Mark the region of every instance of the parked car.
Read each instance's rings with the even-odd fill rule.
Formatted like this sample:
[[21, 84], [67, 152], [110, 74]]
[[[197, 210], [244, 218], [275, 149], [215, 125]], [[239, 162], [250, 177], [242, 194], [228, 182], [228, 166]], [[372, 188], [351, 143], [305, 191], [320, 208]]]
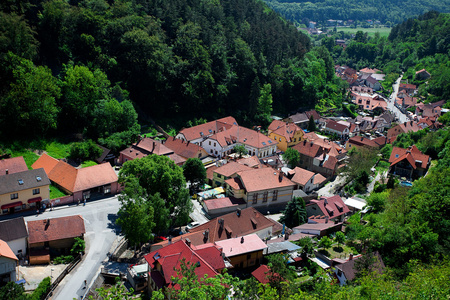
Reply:
[[166, 237], [162, 236], [156, 236], [155, 238], [155, 242], [160, 242], [165, 241], [168, 239]]
[[198, 226], [201, 224], [198, 222], [193, 222], [189, 223], [186, 227], [186, 231], [188, 231], [193, 228]]

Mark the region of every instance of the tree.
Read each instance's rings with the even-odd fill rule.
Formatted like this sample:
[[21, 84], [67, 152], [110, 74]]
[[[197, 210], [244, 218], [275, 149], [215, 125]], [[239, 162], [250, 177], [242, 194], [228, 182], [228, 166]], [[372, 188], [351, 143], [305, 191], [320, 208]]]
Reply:
[[233, 149], [235, 153], [239, 155], [240, 159], [243, 156], [248, 154], [248, 150], [246, 149], [244, 145], [240, 144], [238, 145], [236, 145]]
[[197, 158], [189, 158], [183, 166], [183, 173], [187, 181], [189, 181], [194, 188], [196, 188], [204, 183], [206, 179], [206, 170], [201, 160]]
[[335, 236], [335, 239], [338, 244], [338, 246], [339, 248], [341, 243], [342, 245], [345, 241], [345, 235], [342, 231], [338, 231]]
[[282, 213], [282, 215], [279, 221], [287, 226], [287, 227], [292, 228], [305, 223], [307, 221], [307, 217], [304, 199], [300, 197], [294, 197], [287, 205], [285, 209]]
[[284, 154], [282, 155], [287, 164], [292, 168], [296, 167], [300, 161], [300, 153], [296, 150], [292, 148], [287, 148]]
[[140, 159], [131, 160], [126, 162], [119, 173], [119, 182], [127, 188], [129, 184], [131, 188], [136, 189], [136, 181], [138, 187], [142, 188], [145, 193], [141, 194], [141, 197], [146, 197], [146, 195], [155, 195], [157, 192], [165, 202], [165, 207], [169, 209], [171, 222], [171, 226], [184, 225], [189, 222], [189, 214], [192, 208], [192, 204], [189, 197], [189, 192], [186, 187], [186, 183], [182, 168], [178, 166], [169, 158], [165, 156], [160, 156], [152, 154]]
[[309, 132], [313, 132], [317, 130], [314, 118], [311, 114], [308, 125], [308, 128], [307, 128]]
[[[96, 290], [100, 299], [103, 300], [129, 300], [134, 299], [138, 300], [142, 298], [140, 297], [136, 298], [133, 288], [132, 287], [129, 291], [124, 285], [119, 277], [115, 277], [115, 283], [112, 287], [108, 288], [104, 287], [98, 288]], [[89, 299], [94, 299], [93, 296], [89, 296]]]
[[5, 283], [7, 284], [0, 288], [0, 299], [11, 300], [23, 300], [27, 299], [23, 286], [11, 281], [12, 282]]
[[332, 244], [332, 240], [326, 236], [325, 236], [321, 238], [318, 244], [318, 246], [325, 249], [329, 249], [330, 248]]
[[120, 225], [125, 236], [131, 245], [136, 246], [149, 241], [152, 237], [152, 230], [155, 226], [154, 220], [154, 210], [150, 203], [137, 194], [120, 194], [119, 199], [122, 205], [119, 210], [118, 215], [117, 224]]
[[304, 260], [308, 255], [312, 255], [314, 252], [314, 246], [310, 237], [304, 237], [298, 241], [298, 244], [301, 248], [301, 254]]
[[85, 249], [85, 241], [82, 239], [78, 237], [75, 237], [75, 241], [73, 246], [72, 247], [70, 251], [72, 255], [77, 255], [80, 253], [84, 253]]
[[102, 153], [103, 152], [101, 148], [91, 140], [86, 140], [88, 141], [73, 143], [70, 147], [69, 157], [72, 159], [77, 160], [85, 161], [86, 160], [94, 160], [99, 157]]
[[257, 112], [258, 114], [259, 119], [263, 122], [263, 125], [270, 123], [271, 116], [272, 110], [272, 105], [273, 101], [271, 93], [271, 84], [264, 84], [260, 91], [260, 96], [258, 100]]

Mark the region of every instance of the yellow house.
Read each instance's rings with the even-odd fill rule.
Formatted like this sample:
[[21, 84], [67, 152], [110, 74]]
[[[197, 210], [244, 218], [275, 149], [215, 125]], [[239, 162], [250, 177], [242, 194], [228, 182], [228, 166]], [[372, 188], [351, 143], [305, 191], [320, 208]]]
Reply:
[[288, 147], [293, 146], [299, 143], [303, 140], [304, 132], [300, 127], [293, 123], [288, 123], [278, 120], [274, 120], [269, 126], [268, 130], [268, 134], [270, 138], [278, 142], [277, 148], [282, 151], [286, 151]]
[[1, 209], [0, 214], [7, 214], [30, 208], [40, 208], [41, 203], [48, 203], [50, 196], [49, 185], [50, 187], [50, 181], [46, 173], [42, 167], [41, 169], [29, 170], [0, 176], [0, 205]]

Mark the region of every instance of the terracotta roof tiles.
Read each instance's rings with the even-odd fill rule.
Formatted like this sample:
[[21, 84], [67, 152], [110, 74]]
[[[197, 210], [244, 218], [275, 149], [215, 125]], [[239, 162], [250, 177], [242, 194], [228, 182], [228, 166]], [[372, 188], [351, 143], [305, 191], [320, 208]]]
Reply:
[[84, 220], [80, 215], [72, 216], [57, 218], [34, 221], [28, 221], [27, 224], [29, 234], [28, 241], [30, 244], [39, 243], [58, 240], [70, 238], [81, 237], [83, 236], [85, 232]]
[[0, 257], [5, 257], [14, 260], [18, 261], [17, 257], [16, 256], [11, 249], [8, 244], [4, 241], [0, 239]]
[[14, 157], [0, 160], [0, 176], [2, 175], [6, 175], [6, 171], [9, 174], [26, 171], [28, 170], [28, 168], [22, 156], [18, 156], [20, 157]]

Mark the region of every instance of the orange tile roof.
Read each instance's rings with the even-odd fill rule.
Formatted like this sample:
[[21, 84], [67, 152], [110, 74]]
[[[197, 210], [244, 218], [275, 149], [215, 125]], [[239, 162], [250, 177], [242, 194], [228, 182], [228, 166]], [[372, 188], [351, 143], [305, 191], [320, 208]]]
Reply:
[[261, 163], [256, 155], [247, 158], [243, 158], [236, 161], [237, 163], [242, 164], [251, 168], [253, 168], [261, 166]]
[[59, 161], [56, 159], [44, 153], [41, 157], [39, 157], [37, 161], [32, 164], [32, 167], [33, 169], [44, 168], [45, 171], [48, 175], [52, 169], [57, 165]]
[[164, 144], [167, 147], [172, 150], [177, 154], [182, 157], [186, 159], [191, 158], [198, 158], [198, 153], [205, 152], [206, 155], [206, 151], [203, 148], [196, 144], [188, 142], [186, 142], [183, 140], [173, 137], [166, 140]]
[[113, 169], [109, 163], [101, 164], [84, 168], [78, 169], [78, 172], [76, 180], [73, 191], [81, 191], [96, 187], [105, 185], [110, 184], [114, 182], [117, 182], [118, 178], [116, 174]]
[[25, 171], [29, 170], [22, 156], [18, 156], [20, 157], [14, 157], [0, 160], [0, 176], [2, 175], [6, 175], [6, 170], [8, 170], [8, 174], [11, 174]]
[[28, 221], [27, 224], [29, 234], [28, 241], [30, 244], [39, 243], [58, 240], [70, 238], [81, 237], [83, 236], [85, 232], [84, 220], [80, 215], [72, 216], [57, 218], [33, 221]]
[[211, 135], [220, 131], [227, 130], [234, 125], [237, 125], [237, 121], [233, 117], [230, 116], [223, 118], [203, 124], [187, 128], [182, 129], [179, 133], [184, 135], [187, 141], [191, 141], [199, 138], [204, 137]]
[[280, 172], [275, 170], [271, 168], [263, 168], [259, 169], [253, 169], [246, 171], [240, 172], [238, 175], [247, 192], [252, 192], [285, 187], [293, 187], [296, 185], [292, 181], [282, 175], [282, 173], [280, 178]]
[[324, 182], [326, 179], [325, 177], [318, 173], [318, 174], [315, 175], [313, 183], [316, 185], [316, 184], [320, 184]]
[[304, 186], [314, 175], [315, 173], [304, 169], [299, 167], [295, 167], [294, 171], [295, 173], [291, 180], [292, 181], [295, 183], [297, 183]]
[[392, 166], [405, 159], [409, 162], [414, 169], [418, 168], [416, 162], [420, 163], [420, 168], [427, 169], [430, 158], [429, 156], [424, 154], [414, 145], [406, 149], [397, 147], [393, 147], [389, 161]]
[[222, 175], [226, 177], [229, 177], [238, 172], [248, 170], [253, 169], [243, 164], [237, 163], [239, 162], [234, 162], [232, 161], [216, 169], [214, 172], [218, 174]]
[[301, 131], [304, 133], [302, 129], [295, 124], [293, 123], [288, 123], [277, 120], [274, 120], [270, 125], [268, 130], [278, 135], [283, 136], [289, 143], [297, 131]]
[[0, 241], [0, 257], [5, 257], [18, 261], [18, 259], [9, 246], [5, 241], [1, 240]]
[[142, 149], [149, 152], [150, 153], [160, 155], [167, 155], [173, 153], [173, 150], [172, 150], [165, 146], [159, 141], [154, 140], [150, 138], [145, 137], [133, 145], [133, 147], [137, 148]]
[[222, 131], [212, 135], [210, 138], [217, 141], [222, 147], [226, 147], [228, 145], [232, 143], [241, 143], [258, 149], [263, 148], [267, 146], [279, 144], [267, 136], [266, 136], [254, 130], [239, 126], [233, 126], [226, 131]]

